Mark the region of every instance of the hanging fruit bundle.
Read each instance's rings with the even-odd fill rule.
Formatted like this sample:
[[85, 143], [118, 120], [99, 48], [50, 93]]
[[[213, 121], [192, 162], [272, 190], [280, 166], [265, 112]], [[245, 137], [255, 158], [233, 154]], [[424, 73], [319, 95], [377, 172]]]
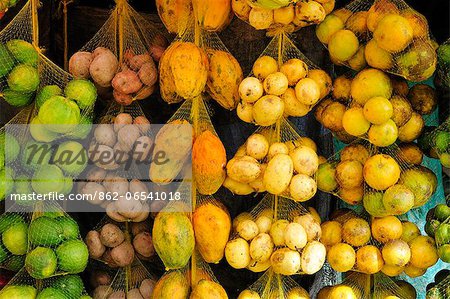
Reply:
[[429, 211], [427, 215], [427, 221], [425, 225], [425, 230], [428, 235], [435, 238], [436, 243], [438, 247], [439, 256], [441, 260], [447, 263], [450, 263], [450, 206], [444, 203], [443, 204], [439, 204]]
[[450, 166], [450, 146], [449, 148], [450, 140], [450, 118], [447, 118], [444, 122], [437, 127], [425, 127], [424, 131], [418, 139], [418, 145], [425, 153], [428, 156], [439, 159], [441, 163], [444, 167], [449, 168]]
[[437, 59], [435, 49], [431, 40], [428, 28], [428, 23], [425, 17], [410, 7], [402, 0], [378, 0], [374, 1], [356, 0], [346, 6], [331, 13], [316, 29], [317, 36], [321, 42], [327, 46], [332, 60], [335, 64], [345, 65], [357, 71], [361, 70], [367, 65], [394, 74], [401, 76], [411, 81], [424, 81], [435, 72]]

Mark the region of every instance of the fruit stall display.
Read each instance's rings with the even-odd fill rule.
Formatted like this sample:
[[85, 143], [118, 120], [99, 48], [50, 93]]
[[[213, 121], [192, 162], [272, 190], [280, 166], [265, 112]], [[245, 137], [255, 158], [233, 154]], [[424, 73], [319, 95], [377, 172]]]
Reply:
[[[375, 298], [379, 299], [446, 298], [449, 290], [449, 273], [441, 270], [449, 265], [450, 207], [445, 203], [441, 166], [448, 166], [449, 120], [437, 123], [443, 89], [448, 79], [448, 41], [439, 47], [432, 38], [426, 18], [401, 0], [356, 0], [336, 10], [334, 0], [297, 1], [287, 0], [156, 0], [154, 4], [163, 25], [154, 24], [124, 0], [117, 0], [97, 33], [86, 38], [67, 62], [68, 73], [52, 62], [39, 42], [38, 15], [46, 5], [30, 0], [0, 33], [0, 97], [11, 107], [21, 110], [0, 132], [0, 199], [10, 202], [9, 193], [50, 193], [94, 195], [105, 192], [150, 194], [155, 190], [164, 192], [174, 185], [179, 196], [173, 201], [92, 200], [86, 205], [102, 216], [79, 213], [67, 214], [57, 204], [17, 202], [0, 217], [0, 268], [16, 274], [0, 291], [0, 299], [15, 298], [37, 299], [196, 298], [282, 299], [307, 298]], [[225, 40], [235, 15], [250, 33], [267, 35], [265, 49], [246, 66]], [[301, 37], [305, 27], [319, 38], [313, 45], [322, 48], [336, 68], [306, 56]], [[230, 140], [222, 135], [223, 126], [215, 117], [225, 113], [228, 121], [247, 127], [237, 132], [238, 140]], [[335, 138], [332, 152], [297, 125], [316, 121], [320, 139]], [[41, 162], [32, 153], [33, 147], [53, 145]], [[82, 156], [69, 163], [62, 163], [66, 150], [82, 152]], [[164, 111], [173, 111], [157, 127], [151, 117]], [[164, 152], [169, 162], [163, 165], [152, 159], [157, 152]], [[99, 158], [105, 154], [115, 158], [106, 164]], [[423, 81], [432, 77], [436, 69], [436, 85]], [[435, 282], [424, 288], [436, 272]], [[150, 101], [157, 111], [148, 111]], [[245, 78], [242, 70], [252, 69]]]

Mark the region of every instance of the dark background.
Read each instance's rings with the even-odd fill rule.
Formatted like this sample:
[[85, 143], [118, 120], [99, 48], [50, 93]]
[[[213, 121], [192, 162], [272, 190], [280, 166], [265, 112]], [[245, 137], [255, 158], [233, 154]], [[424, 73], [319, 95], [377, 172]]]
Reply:
[[[69, 5], [68, 18], [69, 57], [86, 43], [102, 25], [108, 16], [109, 10], [114, 7], [114, 1], [98, 0], [79, 0]], [[232, 54], [237, 58], [246, 74], [250, 71], [253, 61], [258, 57], [270, 40], [263, 31], [257, 31], [247, 24], [235, 17], [230, 25], [219, 35]], [[63, 37], [60, 1], [44, 0], [39, 12], [40, 28], [40, 46], [45, 49], [46, 55], [60, 66], [64, 66], [63, 53]], [[225, 145], [229, 159], [256, 127], [244, 123], [238, 119], [234, 112], [225, 111], [211, 101], [212, 119], [216, 130]], [[441, 43], [449, 37], [449, 0], [412, 0], [407, 3], [428, 18], [430, 29], [437, 42]], [[332, 74], [336, 73], [323, 46], [315, 37], [314, 26], [301, 29], [290, 36], [301, 51], [318, 66]], [[234, 270], [223, 261], [218, 265], [212, 265], [212, 269], [219, 280], [226, 289], [231, 298], [236, 298], [239, 291], [256, 281], [259, 276], [246, 270]], [[302, 134], [314, 139], [319, 147], [320, 154], [328, 157], [333, 151], [331, 134], [321, 128], [311, 113], [304, 118], [292, 120]], [[165, 123], [180, 105], [166, 105], [157, 94], [150, 98], [140, 102], [147, 117], [154, 123]], [[233, 196], [226, 190], [220, 190], [216, 195], [228, 208], [232, 217], [253, 207], [261, 197]], [[130, 0], [131, 5], [138, 11], [145, 13], [145, 17], [164, 33], [169, 41], [173, 38], [162, 25], [156, 12], [154, 0]], [[317, 197], [307, 203], [315, 206], [324, 219], [335, 206], [336, 200], [318, 191]], [[92, 229], [100, 220], [103, 214], [81, 214], [75, 213], [71, 215], [78, 221], [83, 234]], [[0, 123], [4, 124], [19, 111], [0, 101]], [[0, 28], [6, 25], [25, 1], [20, 1], [19, 5], [9, 11], [5, 18], [0, 21]], [[315, 281], [311, 277], [295, 277], [306, 288], [310, 288]], [[161, 274], [164, 270], [160, 262], [149, 264], [149, 269], [157, 274]], [[326, 275], [321, 271], [316, 279], [314, 289], [318, 287], [319, 280], [324, 280]], [[101, 114], [106, 104], [99, 102], [95, 110]], [[338, 1], [335, 8], [339, 8], [351, 1]]]

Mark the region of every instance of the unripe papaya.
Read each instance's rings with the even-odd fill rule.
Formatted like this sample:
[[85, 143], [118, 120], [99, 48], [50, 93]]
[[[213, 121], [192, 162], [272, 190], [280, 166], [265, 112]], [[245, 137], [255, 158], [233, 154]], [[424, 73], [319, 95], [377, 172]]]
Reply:
[[226, 152], [224, 146], [219, 138], [210, 131], [208, 130], [201, 133], [195, 140], [192, 150], [192, 169], [198, 192], [204, 195], [210, 195], [215, 193], [220, 187], [224, 181], [226, 176]]
[[218, 102], [223, 107], [230, 110], [235, 109], [240, 100], [239, 93], [239, 85], [243, 78], [243, 73], [238, 61], [229, 53], [225, 51], [218, 51], [214, 50], [209, 53], [209, 69], [207, 85], [208, 91], [212, 98]]
[[199, 24], [202, 28], [208, 31], [219, 31], [225, 27], [229, 24], [232, 18], [231, 9], [231, 0], [193, 0], [192, 2], [195, 14]]

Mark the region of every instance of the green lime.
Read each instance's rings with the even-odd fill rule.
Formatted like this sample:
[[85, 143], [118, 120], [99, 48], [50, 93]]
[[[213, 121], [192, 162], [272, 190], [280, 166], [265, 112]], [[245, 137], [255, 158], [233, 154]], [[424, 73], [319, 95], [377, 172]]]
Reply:
[[62, 228], [59, 222], [52, 218], [45, 216], [41, 216], [31, 222], [30, 226], [29, 233], [30, 242], [34, 245], [51, 246], [55, 246], [59, 244], [62, 240], [63, 232]]
[[25, 267], [29, 274], [34, 278], [38, 279], [42, 279], [50, 277], [54, 274], [57, 268], [57, 257], [52, 249], [44, 247], [37, 247], [27, 254], [25, 261]]
[[12, 254], [19, 255], [23, 255], [27, 252], [28, 244], [28, 225], [23, 222], [17, 222], [9, 227], [2, 235], [2, 241], [4, 245]]
[[64, 239], [66, 240], [73, 239], [77, 239], [79, 235], [79, 229], [78, 225], [75, 220], [74, 220], [70, 217], [65, 216], [61, 217], [58, 217], [54, 219], [59, 223], [62, 228], [63, 233], [62, 234]]
[[56, 252], [58, 259], [58, 264], [60, 269], [67, 272], [72, 273], [79, 273], [83, 271], [86, 267], [88, 262], [89, 254], [88, 249], [85, 243], [81, 240], [70, 240], [65, 242], [58, 246]]
[[35, 299], [36, 297], [37, 291], [34, 287], [26, 285], [6, 285], [0, 292], [0, 299]]

